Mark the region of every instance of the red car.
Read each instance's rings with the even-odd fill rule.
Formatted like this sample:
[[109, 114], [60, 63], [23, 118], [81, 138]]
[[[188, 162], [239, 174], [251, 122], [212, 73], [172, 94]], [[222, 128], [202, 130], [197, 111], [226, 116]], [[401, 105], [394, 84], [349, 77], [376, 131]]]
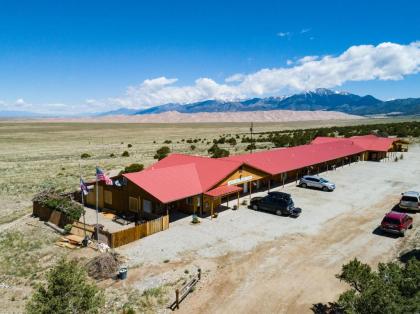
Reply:
[[391, 212], [387, 213], [383, 219], [380, 227], [383, 231], [396, 234], [401, 234], [399, 235], [404, 236], [407, 229], [411, 229], [413, 226], [413, 218], [408, 215], [405, 213], [391, 211]]

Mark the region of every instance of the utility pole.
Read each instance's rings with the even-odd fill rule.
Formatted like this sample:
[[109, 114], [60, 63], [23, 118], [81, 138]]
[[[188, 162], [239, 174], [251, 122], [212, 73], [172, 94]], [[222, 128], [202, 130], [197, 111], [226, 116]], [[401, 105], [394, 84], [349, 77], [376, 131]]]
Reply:
[[250, 146], [251, 148], [250, 150], [252, 155], [253, 151], [253, 122], [251, 122], [250, 131], [251, 138], [251, 142]]

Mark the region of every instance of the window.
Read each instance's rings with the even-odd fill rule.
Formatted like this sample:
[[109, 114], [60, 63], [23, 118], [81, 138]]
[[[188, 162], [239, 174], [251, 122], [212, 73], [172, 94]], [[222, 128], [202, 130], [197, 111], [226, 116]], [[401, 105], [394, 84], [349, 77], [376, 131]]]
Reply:
[[416, 197], [410, 196], [403, 196], [402, 199], [402, 201], [413, 202], [418, 202], [418, 199]]
[[138, 199], [134, 197], [129, 197], [129, 210], [132, 211], [137, 212], [138, 210]]
[[104, 201], [107, 205], [108, 204], [112, 205], [112, 192], [110, 191], [105, 190], [104, 193]]
[[150, 213], [152, 213], [152, 202], [148, 200], [144, 199], [143, 200], [143, 212]]

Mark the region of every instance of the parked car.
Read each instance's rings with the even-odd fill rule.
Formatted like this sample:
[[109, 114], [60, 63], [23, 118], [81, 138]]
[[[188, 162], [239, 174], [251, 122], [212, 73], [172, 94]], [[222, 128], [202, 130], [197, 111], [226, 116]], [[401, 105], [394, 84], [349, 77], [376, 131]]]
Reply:
[[336, 187], [334, 183], [330, 182], [324, 178], [317, 176], [312, 176], [306, 175], [308, 176], [304, 176], [300, 179], [299, 186], [300, 186], [304, 188], [311, 187], [322, 189], [324, 191], [333, 191]]
[[399, 204], [399, 207], [403, 209], [420, 210], [420, 194], [419, 192], [411, 191], [407, 191], [409, 192], [402, 193], [402, 197]]
[[293, 217], [298, 217], [301, 213], [301, 208], [296, 208], [290, 194], [279, 192], [269, 192], [267, 196], [263, 197], [255, 197], [251, 199], [250, 204], [250, 208], [256, 210], [260, 210], [269, 212], [274, 213], [277, 215], [283, 215]]
[[380, 226], [381, 230], [382, 230], [389, 233], [399, 234], [402, 236], [404, 236], [407, 229], [411, 229], [413, 226], [413, 218], [408, 215], [404, 213], [392, 211], [388, 213], [387, 213], [383, 219]]

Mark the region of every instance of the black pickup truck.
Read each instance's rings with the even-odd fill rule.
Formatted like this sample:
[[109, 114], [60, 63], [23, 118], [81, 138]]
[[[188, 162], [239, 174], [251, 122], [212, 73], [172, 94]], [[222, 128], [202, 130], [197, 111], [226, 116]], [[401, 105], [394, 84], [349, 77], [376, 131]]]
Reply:
[[300, 215], [302, 211], [301, 208], [296, 208], [290, 194], [285, 193], [281, 192], [269, 192], [267, 196], [263, 197], [255, 197], [251, 199], [249, 208], [256, 210], [260, 210], [269, 212], [274, 213], [277, 215], [281, 215], [288, 216], [296, 218]]

